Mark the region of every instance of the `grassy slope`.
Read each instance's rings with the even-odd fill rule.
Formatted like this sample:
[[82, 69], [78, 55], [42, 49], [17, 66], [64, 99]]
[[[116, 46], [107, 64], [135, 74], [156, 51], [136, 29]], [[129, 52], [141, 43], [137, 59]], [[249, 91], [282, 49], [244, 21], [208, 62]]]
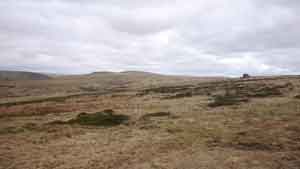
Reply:
[[[201, 80], [188, 80], [182, 83], [172, 78], [163, 77], [165, 81], [148, 82], [154, 78], [135, 77], [132, 79], [144, 79], [142, 83], [132, 82], [121, 92], [101, 95], [79, 95], [54, 102], [49, 100], [5, 107], [0, 107], [1, 116], [0, 121], [0, 168], [92, 168], [104, 168], [137, 169], [144, 168], [213, 169], [217, 168], [228, 169], [238, 168], [243, 169], [275, 169], [283, 168], [298, 169], [300, 165], [300, 100], [293, 96], [300, 94], [300, 79], [296, 77], [280, 77], [246, 81], [242, 80], [209, 82], [201, 83]], [[112, 109], [118, 114], [126, 115], [131, 118], [127, 124], [112, 127], [90, 126], [75, 124], [57, 124], [51, 122], [60, 121], [68, 122], [82, 112], [91, 113], [98, 112], [105, 109]], [[88, 85], [103, 84], [109, 84], [112, 80], [103, 81], [105, 75], [97, 75], [86, 77], [64, 77], [55, 83], [62, 84], [67, 86], [71, 84], [75, 86], [84, 84]], [[208, 107], [209, 103], [213, 102], [214, 95], [221, 95], [227, 92], [236, 97], [248, 97], [248, 102], [241, 102], [231, 105], [222, 105], [215, 107]], [[282, 95], [262, 94], [254, 93], [274, 87], [280, 91]], [[122, 84], [129, 77], [123, 78], [117, 75]], [[115, 87], [119, 89], [119, 82]], [[190, 95], [185, 95], [188, 91]]]

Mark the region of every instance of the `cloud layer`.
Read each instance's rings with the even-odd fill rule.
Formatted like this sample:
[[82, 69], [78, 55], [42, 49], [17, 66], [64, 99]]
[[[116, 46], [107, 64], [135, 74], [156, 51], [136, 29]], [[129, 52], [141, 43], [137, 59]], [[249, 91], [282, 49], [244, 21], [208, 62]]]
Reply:
[[96, 71], [105, 71], [140, 70], [171, 74], [204, 75], [239, 75], [245, 72], [253, 74], [295, 74], [300, 72], [300, 35], [299, 31], [300, 23], [300, 2], [296, 0], [270, 0], [266, 1], [256, 0], [162, 0], [143, 1], [137, 0], [51, 0], [47, 1], [35, 0], [2, 0], [0, 4], [0, 69], [21, 70], [60, 73], [86, 73]]

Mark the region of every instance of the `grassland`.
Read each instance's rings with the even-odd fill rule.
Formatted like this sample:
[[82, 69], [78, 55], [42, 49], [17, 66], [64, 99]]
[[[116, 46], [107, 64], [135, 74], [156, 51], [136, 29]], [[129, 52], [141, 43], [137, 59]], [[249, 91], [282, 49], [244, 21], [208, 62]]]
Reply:
[[17, 81], [1, 82], [0, 91], [0, 169], [94, 169], [300, 169], [300, 77], [296, 76], [270, 77], [265, 77], [250, 79], [225, 79], [161, 76], [150, 74], [128, 73], [124, 75], [114, 75], [107, 73], [79, 76], [57, 77], [49, 80], [33, 81]]

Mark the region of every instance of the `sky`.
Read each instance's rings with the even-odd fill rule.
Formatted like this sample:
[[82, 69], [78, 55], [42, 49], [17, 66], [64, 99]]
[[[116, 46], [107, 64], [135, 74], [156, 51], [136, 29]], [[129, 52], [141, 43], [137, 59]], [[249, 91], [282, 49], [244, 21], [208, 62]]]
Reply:
[[158, 0], [51, 0], [0, 0], [0, 70], [18, 70], [70, 74], [78, 74], [99, 71], [124, 71], [129, 70], [144, 71], [168, 74], [211, 76], [238, 76], [244, 73], [259, 75], [288, 74], [300, 74], [300, 0], [294, 0]]

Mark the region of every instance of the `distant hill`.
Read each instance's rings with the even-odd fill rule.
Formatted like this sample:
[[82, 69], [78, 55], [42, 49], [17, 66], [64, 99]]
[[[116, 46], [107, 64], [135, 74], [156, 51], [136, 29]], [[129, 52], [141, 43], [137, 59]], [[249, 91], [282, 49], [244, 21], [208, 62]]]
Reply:
[[[102, 87], [108, 87], [119, 86], [126, 87], [134, 89], [157, 86], [168, 85], [181, 85], [193, 83], [202, 83], [200, 82], [219, 80], [226, 79], [223, 77], [197, 77], [193, 76], [171, 75], [165, 75], [156, 73], [139, 71], [133, 71], [113, 72], [109, 72], [104, 71], [100, 72], [95, 72], [86, 75], [76, 76], [69, 77], [69, 79], [74, 79], [79, 77], [81, 78], [80, 82], [89, 82], [89, 84], [96, 84]], [[95, 87], [95, 85], [92, 86]]]
[[127, 75], [140, 75], [149, 76], [150, 75], [154, 76], [157, 75], [155, 76], [160, 75], [160, 76], [163, 74], [154, 73], [150, 72], [138, 71], [122, 71], [124, 72], [120, 72], [120, 74]]
[[50, 79], [50, 77], [44, 74], [31, 72], [17, 71], [0, 71], [0, 80], [45, 80]]
[[[186, 76], [166, 75], [148, 72], [137, 71], [115, 72], [104, 71], [78, 75], [67, 75], [45, 74], [25, 72], [5, 71], [0, 71], [0, 103], [2, 98], [13, 97], [42, 96], [49, 95], [47, 96], [56, 95], [66, 95], [82, 93], [93, 92], [122, 91], [137, 91], [155, 87], [168, 86], [196, 85], [200, 83], [213, 81], [224, 80], [224, 77], [198, 77]], [[19, 84], [15, 85], [17, 80], [27, 80]], [[40, 79], [45, 79], [47, 80], [37, 81]]]
[[104, 71], [97, 71], [99, 72], [95, 72], [88, 74], [91, 75], [161, 75], [159, 74], [151, 73], [151, 72], [135, 71], [124, 71], [120, 72]]

